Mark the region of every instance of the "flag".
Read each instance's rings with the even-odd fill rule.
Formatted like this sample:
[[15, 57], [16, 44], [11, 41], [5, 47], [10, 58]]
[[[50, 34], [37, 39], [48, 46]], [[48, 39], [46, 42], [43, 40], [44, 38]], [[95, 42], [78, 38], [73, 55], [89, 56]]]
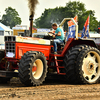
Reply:
[[[76, 30], [75, 25], [72, 21], [71, 19], [69, 22], [68, 20], [68, 28], [69, 32], [68, 30], [67, 42], [69, 38], [75, 38], [75, 32]], [[77, 16], [74, 17], [75, 22], [77, 22]]]
[[81, 37], [81, 38], [88, 37], [89, 37], [89, 20], [90, 18], [89, 15], [84, 25], [83, 30]]

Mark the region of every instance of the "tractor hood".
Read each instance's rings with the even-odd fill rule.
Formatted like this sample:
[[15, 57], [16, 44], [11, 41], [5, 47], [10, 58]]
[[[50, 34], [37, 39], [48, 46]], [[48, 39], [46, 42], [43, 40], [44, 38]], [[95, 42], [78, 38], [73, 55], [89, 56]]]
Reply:
[[5, 36], [5, 42], [16, 42], [25, 43], [38, 44], [46, 45], [50, 45], [50, 40], [43, 39], [30, 37], [26, 37], [16, 36]]

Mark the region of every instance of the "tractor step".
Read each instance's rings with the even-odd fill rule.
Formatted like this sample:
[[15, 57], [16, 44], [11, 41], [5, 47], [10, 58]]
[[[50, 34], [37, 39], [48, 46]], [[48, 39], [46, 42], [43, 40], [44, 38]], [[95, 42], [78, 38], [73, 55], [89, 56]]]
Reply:
[[18, 77], [18, 72], [8, 71], [4, 71], [0, 70], [0, 77], [8, 77], [6, 78], [14, 77]]

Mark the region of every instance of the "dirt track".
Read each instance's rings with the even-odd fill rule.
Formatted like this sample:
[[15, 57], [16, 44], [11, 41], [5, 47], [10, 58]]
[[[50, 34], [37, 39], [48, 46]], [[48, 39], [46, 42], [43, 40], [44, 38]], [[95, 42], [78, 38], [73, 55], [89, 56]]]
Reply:
[[0, 100], [100, 100], [100, 84], [86, 85], [69, 85], [64, 82], [61, 82], [61, 80], [46, 80], [43, 85], [35, 87], [26, 87], [22, 84], [21, 83], [17, 77], [17, 79], [13, 78], [14, 79], [11, 79], [10, 83], [6, 84], [0, 84]]

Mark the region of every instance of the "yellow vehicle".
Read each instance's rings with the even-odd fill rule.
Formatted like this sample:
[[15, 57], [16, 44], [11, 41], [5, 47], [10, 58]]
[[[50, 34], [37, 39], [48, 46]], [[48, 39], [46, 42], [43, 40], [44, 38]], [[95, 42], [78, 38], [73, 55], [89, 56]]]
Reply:
[[[23, 36], [27, 36], [25, 34], [29, 32], [29, 27], [26, 25], [18, 25], [14, 27], [13, 28], [13, 35], [20, 36], [20, 35]], [[36, 33], [37, 31], [36, 27], [35, 29], [34, 27], [32, 30], [32, 33]]]

